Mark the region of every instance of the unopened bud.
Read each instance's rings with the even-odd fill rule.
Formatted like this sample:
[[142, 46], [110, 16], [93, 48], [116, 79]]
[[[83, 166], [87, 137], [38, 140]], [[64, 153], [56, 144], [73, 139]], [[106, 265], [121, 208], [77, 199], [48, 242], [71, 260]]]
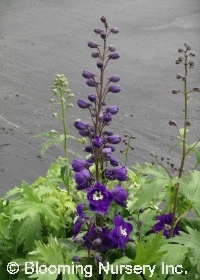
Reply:
[[50, 102], [52, 103], [56, 103], [59, 102], [55, 99], [50, 99]]
[[177, 128], [177, 123], [173, 120], [171, 120], [167, 123], [171, 126], [176, 126]]
[[172, 93], [175, 94], [179, 93], [181, 91], [179, 90], [172, 90]]
[[68, 104], [67, 105], [68, 108], [73, 108], [75, 106], [71, 103], [70, 103]]
[[72, 260], [75, 262], [81, 262], [81, 257], [77, 256], [73, 256]]
[[53, 113], [53, 117], [58, 118], [59, 118], [59, 114], [57, 113]]
[[194, 57], [195, 55], [194, 51], [193, 53], [192, 51], [189, 55]]
[[182, 75], [181, 74], [177, 74], [176, 77], [177, 79], [181, 79], [182, 77]]
[[193, 88], [193, 91], [198, 92], [200, 92], [200, 87], [196, 88]]
[[68, 98], [74, 97], [74, 94], [72, 93], [71, 92], [68, 96]]

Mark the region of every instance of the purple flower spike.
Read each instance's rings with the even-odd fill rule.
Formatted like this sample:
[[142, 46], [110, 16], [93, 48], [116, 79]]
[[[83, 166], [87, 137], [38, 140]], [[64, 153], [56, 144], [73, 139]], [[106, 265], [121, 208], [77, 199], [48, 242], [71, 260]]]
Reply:
[[108, 45], [109, 51], [114, 52], [116, 49], [117, 48], [113, 45], [109, 45], [109, 47]]
[[119, 110], [119, 107], [115, 106], [111, 106], [107, 108], [106, 107], [106, 111], [112, 114], [113, 115], [117, 114]]
[[89, 79], [97, 76], [91, 72], [87, 70], [83, 70], [82, 75], [84, 78]]
[[94, 58], [98, 58], [99, 56], [99, 52], [92, 52], [91, 56]]
[[96, 102], [97, 98], [97, 94], [95, 93], [91, 93], [88, 95], [88, 99], [92, 102]]
[[113, 27], [115, 28], [111, 28], [110, 31], [114, 34], [120, 33], [119, 32], [119, 31], [118, 27]]
[[117, 93], [121, 91], [120, 85], [116, 84], [117, 85], [112, 85], [108, 87], [108, 92]]
[[118, 59], [120, 57], [119, 53], [113, 53], [109, 55], [108, 54], [109, 59]]
[[83, 171], [81, 170], [87, 169], [92, 166], [92, 163], [89, 163], [88, 161], [81, 159], [74, 159], [73, 163], [72, 164], [73, 171], [78, 172]]
[[112, 193], [114, 197], [114, 201], [119, 205], [123, 207], [126, 207], [126, 203], [125, 203], [129, 195], [129, 194], [124, 188], [123, 189], [121, 185], [117, 185], [112, 191]]
[[91, 210], [97, 212], [101, 214], [107, 214], [109, 208], [111, 203], [113, 200], [113, 195], [108, 191], [104, 185], [98, 182], [93, 186], [95, 187], [91, 188], [87, 195], [87, 197], [89, 201], [89, 206]]
[[100, 47], [100, 45], [92, 41], [89, 41], [88, 43], [88, 47], [93, 48], [97, 48], [99, 45]]
[[108, 78], [110, 82], [118, 82], [120, 80], [120, 76], [118, 75], [114, 75], [112, 76], [109, 78]]
[[102, 29], [97, 27], [97, 28], [94, 29], [94, 31], [96, 34], [100, 34], [103, 30]]
[[105, 176], [108, 180], [112, 180], [125, 181], [129, 178], [127, 176], [127, 172], [126, 168], [121, 166], [116, 166], [118, 167], [114, 167], [112, 170], [106, 169], [105, 170]]
[[93, 140], [93, 145], [97, 148], [99, 148], [103, 146], [103, 138], [98, 136], [95, 136]]
[[110, 122], [112, 119], [112, 114], [108, 112], [107, 112], [103, 114], [103, 121], [106, 123]]
[[77, 184], [78, 185], [77, 190], [81, 190], [86, 189], [90, 187], [91, 187], [91, 183], [93, 180], [93, 178], [90, 172], [88, 171], [90, 170], [85, 169], [79, 172], [75, 173], [75, 180]]
[[77, 103], [80, 108], [85, 109], [90, 107], [91, 105], [92, 107], [92, 104], [86, 100], [82, 99], [78, 99]]
[[88, 79], [86, 82], [87, 85], [91, 87], [95, 87], [96, 83], [93, 79]]
[[87, 129], [89, 125], [85, 122], [84, 122], [79, 119], [78, 119], [74, 122], [74, 126], [79, 130], [83, 130]]
[[[170, 236], [170, 232], [172, 221], [173, 213], [168, 213], [170, 214], [164, 214], [156, 217], [156, 220], [160, 220], [159, 221], [158, 223], [154, 225], [153, 230], [154, 233], [159, 233], [157, 232], [163, 231], [163, 235], [167, 238], [171, 237]], [[178, 224], [177, 224], [174, 230], [174, 236], [179, 234], [180, 229]]]
[[121, 137], [117, 135], [112, 135], [107, 137], [107, 142], [113, 144], [117, 144], [121, 142]]
[[117, 215], [114, 220], [114, 223], [115, 227], [110, 233], [110, 239], [111, 237], [113, 244], [114, 242], [114, 248], [119, 248], [123, 250], [125, 250], [125, 244], [131, 240], [129, 237], [129, 235], [133, 229], [133, 225], [131, 223], [125, 222], [121, 216], [119, 215]]
[[104, 23], [106, 23], [107, 22], [105, 17], [103, 16], [99, 19]]

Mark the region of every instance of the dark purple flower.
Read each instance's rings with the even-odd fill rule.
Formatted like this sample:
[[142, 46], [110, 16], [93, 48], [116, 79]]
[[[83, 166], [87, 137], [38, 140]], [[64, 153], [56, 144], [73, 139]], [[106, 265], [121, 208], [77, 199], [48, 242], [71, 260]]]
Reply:
[[74, 122], [74, 126], [79, 130], [83, 130], [87, 129], [89, 125], [85, 122], [84, 122], [79, 119], [78, 119]]
[[117, 135], [112, 135], [110, 136], [109, 136], [106, 138], [107, 142], [113, 144], [117, 144], [121, 142], [121, 137]]
[[109, 78], [108, 78], [110, 82], [118, 82], [120, 80], [120, 76], [118, 75], [114, 75], [112, 76]]
[[73, 171], [77, 172], [81, 171], [85, 169], [87, 169], [92, 166], [92, 163], [89, 163], [88, 161], [81, 159], [74, 159], [74, 160], [72, 164]]
[[94, 29], [94, 31], [96, 34], [100, 34], [103, 30], [102, 29], [97, 27], [97, 28]]
[[109, 47], [108, 45], [109, 51], [114, 52], [116, 49], [117, 48], [113, 45], [109, 45]]
[[87, 70], [83, 70], [82, 75], [84, 78], [89, 79], [97, 76], [91, 72]]
[[75, 173], [74, 178], [75, 176], [75, 180], [77, 184], [78, 185], [77, 190], [81, 190], [86, 189], [90, 187], [91, 187], [91, 183], [93, 180], [93, 178], [89, 170], [87, 169], [85, 169], [79, 172]]
[[125, 244], [131, 240], [129, 237], [129, 235], [133, 229], [133, 225], [131, 223], [125, 222], [121, 216], [119, 215], [117, 215], [114, 220], [114, 223], [115, 227], [110, 233], [110, 239], [111, 237], [113, 244], [114, 242], [114, 248], [119, 248], [123, 250], [125, 250]]
[[115, 157], [111, 156], [109, 159], [111, 165], [114, 166], [118, 166], [118, 164], [119, 166], [118, 161]]
[[77, 210], [75, 219], [74, 221], [74, 225], [73, 230], [74, 234], [73, 238], [75, 238], [80, 232], [82, 226], [87, 219], [88, 221], [88, 217], [86, 217], [83, 211], [83, 209], [85, 205], [86, 204], [79, 204], [76, 209]]
[[88, 99], [92, 102], [95, 102], [97, 99], [97, 94], [95, 93], [91, 93], [88, 95]]
[[117, 85], [112, 85], [108, 87], [108, 92], [110, 92], [117, 93], [121, 91], [120, 85], [116, 84]]
[[119, 109], [119, 107], [115, 106], [111, 106], [107, 108], [106, 107], [106, 111], [112, 114], [113, 115], [118, 113]]
[[[157, 232], [163, 231], [163, 235], [167, 238], [171, 237], [170, 236], [170, 232], [172, 221], [173, 213], [168, 213], [170, 214], [164, 214], [156, 217], [156, 220], [160, 220], [159, 221], [158, 223], [154, 225], [153, 230], [154, 233], [159, 233]], [[174, 236], [179, 234], [180, 229], [178, 224], [177, 224], [174, 230]]]
[[103, 61], [99, 60], [97, 63], [97, 67], [100, 69], [103, 69], [104, 66]]
[[93, 48], [97, 48], [99, 45], [100, 47], [100, 45], [92, 41], [89, 41], [88, 43], [88, 47]]
[[121, 185], [117, 185], [112, 191], [112, 193], [114, 197], [114, 201], [119, 205], [123, 207], [126, 207], [126, 203], [125, 203], [129, 195], [129, 194]]
[[128, 179], [127, 175], [127, 171], [125, 167], [121, 166], [117, 166], [110, 170], [109, 169], [105, 169], [105, 176], [108, 180], [112, 180], [125, 181]]
[[120, 57], [119, 53], [110, 53], [112, 54], [108, 55], [109, 59], [118, 59]]
[[99, 19], [104, 23], [106, 23], [107, 22], [105, 17], [103, 16]]
[[100, 36], [101, 36], [102, 39], [106, 39], [106, 33], [103, 31], [102, 31]]
[[92, 153], [93, 151], [91, 146], [86, 146], [84, 149], [84, 151], [89, 152], [87, 153]]
[[112, 149], [110, 148], [103, 148], [101, 152], [102, 152], [102, 155], [106, 158], [110, 158], [110, 157], [112, 154]]
[[89, 206], [91, 210], [97, 212], [101, 214], [107, 214], [109, 208], [111, 203], [113, 200], [113, 195], [108, 191], [104, 185], [98, 182], [94, 185], [94, 187], [89, 190], [87, 196], [87, 197], [89, 201]]
[[103, 146], [103, 138], [98, 136], [95, 136], [93, 140], [93, 143], [94, 147], [99, 148]]
[[87, 85], [91, 87], [95, 87], [96, 83], [93, 79], [88, 79], [86, 82]]
[[92, 52], [91, 56], [94, 58], [98, 58], [99, 56], [99, 52]]
[[104, 113], [102, 118], [105, 123], [106, 121], [106, 123], [111, 121], [112, 119], [112, 114], [108, 112], [106, 112]]
[[86, 100], [82, 99], [78, 99], [77, 103], [80, 108], [85, 109], [90, 107], [91, 105], [92, 107], [92, 104]]
[[114, 27], [109, 30], [114, 34], [120, 33], [119, 32], [119, 31], [118, 27]]
[[87, 129], [83, 130], [80, 130], [78, 131], [81, 136], [84, 137], [90, 136], [90, 131]]
[[101, 231], [99, 231], [99, 230], [96, 226], [92, 225], [90, 229], [83, 237], [85, 247], [86, 247], [91, 250], [100, 251], [98, 252], [104, 253], [109, 249], [111, 244], [112, 244], [112, 240], [110, 239], [108, 229], [106, 228], [101, 228]]

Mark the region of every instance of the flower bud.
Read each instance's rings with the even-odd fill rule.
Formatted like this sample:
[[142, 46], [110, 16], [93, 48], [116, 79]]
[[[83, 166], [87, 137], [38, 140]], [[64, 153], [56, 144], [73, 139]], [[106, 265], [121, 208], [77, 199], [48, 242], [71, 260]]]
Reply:
[[113, 45], [109, 45], [108, 47], [109, 51], [114, 52], [116, 49], [117, 48]]
[[118, 75], [114, 75], [109, 78], [107, 79], [111, 82], [118, 82], [120, 80], [120, 76]]
[[181, 74], [177, 74], [176, 77], [178, 79], [182, 79], [182, 75]]
[[118, 161], [115, 157], [111, 156], [109, 159], [111, 165], [114, 166], [118, 166], [118, 164], [119, 166]]
[[120, 33], [119, 32], [119, 31], [118, 27], [113, 27], [115, 28], [111, 28], [110, 31], [114, 34]]
[[53, 117], [58, 118], [59, 118], [59, 114], [57, 113], [53, 113]]
[[54, 89], [52, 90], [55, 95], [58, 93], [57, 89]]
[[110, 158], [110, 157], [112, 154], [112, 149], [110, 148], [103, 148], [102, 151], [103, 156], [106, 158]]
[[88, 99], [92, 102], [96, 102], [97, 98], [97, 94], [95, 93], [91, 93], [88, 95]]
[[112, 114], [108, 112], [107, 112], [103, 114], [103, 121], [106, 122], [106, 123], [111, 121], [112, 119]]
[[191, 50], [191, 47], [187, 44], [189, 43], [185, 43], [184, 45], [186, 48], [186, 50]]
[[70, 103], [68, 104], [67, 105], [68, 108], [73, 108], [75, 106], [71, 103]]
[[99, 52], [92, 52], [91, 56], [94, 58], [98, 58], [99, 56]]
[[193, 88], [193, 91], [196, 92], [200, 92], [200, 87], [196, 87], [198, 88]]
[[95, 256], [95, 260], [99, 262], [101, 262], [103, 260], [102, 256], [101, 256], [97, 254]]
[[88, 79], [86, 82], [87, 85], [91, 87], [95, 87], [96, 84], [94, 80], [92, 79]]
[[94, 31], [96, 34], [100, 34], [103, 30], [102, 29], [97, 27], [97, 28], [94, 29]]
[[102, 227], [96, 227], [95, 230], [96, 233], [101, 233], [102, 231]]
[[82, 137], [86, 137], [90, 135], [90, 131], [88, 130], [80, 130], [78, 131], [79, 133]]
[[176, 126], [177, 128], [177, 123], [173, 120], [171, 120], [167, 123], [171, 126]]
[[109, 59], [118, 59], [120, 57], [119, 53], [110, 53], [112, 54], [108, 55]]
[[74, 122], [74, 126], [79, 130], [83, 130], [87, 129], [89, 125], [85, 122], [84, 122], [79, 119], [78, 119]]
[[189, 63], [188, 63], [191, 68], [194, 67], [194, 62], [193, 61], [189, 61]]
[[85, 109], [90, 107], [91, 105], [92, 107], [92, 104], [86, 100], [82, 99], [78, 99], [77, 103], [80, 108]]
[[105, 17], [103, 16], [99, 19], [104, 23], [106, 23], [107, 22]]
[[88, 79], [96, 77], [96, 75], [91, 72], [87, 70], [83, 70], [82, 75], [84, 78]]
[[193, 52], [192, 51], [189, 55], [193, 57], [195, 56], [195, 53]]
[[59, 102], [55, 99], [50, 99], [50, 102], [53, 103], [57, 103]]
[[86, 146], [84, 149], [85, 152], [92, 153], [92, 147], [90, 146]]
[[113, 136], [108, 136], [107, 139], [108, 142], [112, 144], [117, 144], [121, 142], [121, 137], [117, 135], [111, 135]]
[[100, 45], [92, 41], [89, 41], [88, 43], [88, 47], [93, 48], [97, 48], [99, 45], [100, 47]]
[[103, 146], [103, 138], [98, 136], [95, 136], [93, 140], [93, 143], [94, 147], [99, 148]]
[[97, 63], [97, 67], [100, 69], [103, 69], [104, 66], [103, 61], [99, 60]]
[[71, 92], [68, 96], [68, 98], [70, 98], [74, 97], [74, 94], [72, 93]]
[[172, 93], [175, 94], [180, 93], [180, 90], [172, 90]]
[[178, 52], [183, 52], [184, 51], [181, 47], [180, 49], [179, 47]]
[[103, 31], [102, 30], [100, 37], [101, 35], [101, 38], [105, 40], [106, 38], [106, 33]]
[[186, 81], [187, 78], [185, 77], [187, 76], [183, 76], [182, 79], [182, 81]]
[[119, 110], [119, 107], [115, 106], [111, 106], [107, 108], [106, 107], [106, 111], [112, 114], [113, 115], [117, 114]]
[[120, 85], [116, 84], [117, 85], [112, 85], [108, 87], [108, 92], [117, 93], [121, 91]]

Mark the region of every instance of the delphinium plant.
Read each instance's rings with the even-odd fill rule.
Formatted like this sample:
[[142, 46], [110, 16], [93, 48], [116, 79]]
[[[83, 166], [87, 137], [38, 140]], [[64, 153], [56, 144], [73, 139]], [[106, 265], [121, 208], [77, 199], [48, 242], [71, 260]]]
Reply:
[[[81, 136], [89, 138], [89, 143], [84, 150], [89, 154], [85, 160], [81, 159], [75, 159], [72, 164], [75, 180], [77, 185], [77, 189], [85, 192], [87, 198], [85, 202], [77, 205], [77, 215], [74, 227], [74, 242], [81, 243], [88, 253], [88, 263], [94, 264], [95, 259], [96, 265], [100, 262], [105, 263], [107, 260], [106, 255], [109, 250], [118, 249], [123, 252], [127, 243], [131, 240], [129, 236], [133, 229], [133, 225], [125, 220], [119, 213], [124, 211], [115, 206], [126, 207], [126, 201], [129, 193], [123, 188], [122, 183], [128, 179], [127, 174], [127, 169], [125, 165], [121, 166], [118, 161], [113, 155], [116, 145], [120, 143], [122, 139], [120, 135], [116, 135], [109, 128], [112, 122], [113, 117], [118, 113], [119, 109], [116, 105], [107, 106], [106, 101], [107, 95], [116, 94], [121, 91], [120, 85], [118, 83], [120, 80], [120, 76], [116, 74], [106, 79], [105, 74], [106, 67], [113, 61], [118, 59], [120, 56], [114, 45], [108, 45], [109, 36], [119, 33], [118, 27], [111, 27], [103, 15], [101, 19], [105, 29], [95, 28], [94, 32], [100, 36], [101, 40], [100, 44], [93, 41], [88, 41], [88, 47], [94, 50], [91, 57], [97, 58], [97, 69], [99, 72], [99, 76], [88, 70], [83, 70], [82, 76], [86, 79], [86, 84], [94, 90], [88, 94], [88, 100], [84, 99], [78, 99], [77, 103], [80, 108], [89, 112], [92, 121], [89, 123], [79, 119], [74, 122], [75, 127]], [[101, 274], [95, 279], [103, 279]], [[77, 256], [77, 260], [81, 259]]]

